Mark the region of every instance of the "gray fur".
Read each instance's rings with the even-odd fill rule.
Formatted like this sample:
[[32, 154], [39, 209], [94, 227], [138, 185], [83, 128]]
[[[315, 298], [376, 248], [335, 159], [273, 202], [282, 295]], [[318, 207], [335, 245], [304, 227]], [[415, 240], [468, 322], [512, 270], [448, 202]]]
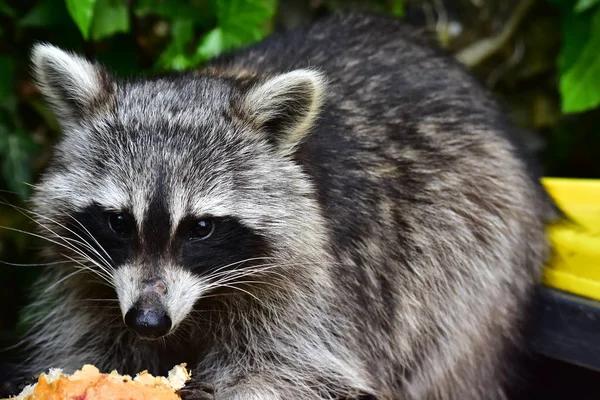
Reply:
[[[218, 399], [354, 399], [367, 395], [380, 399], [504, 399], [511, 350], [520, 346], [520, 328], [548, 249], [543, 225], [554, 217], [554, 208], [512, 138], [518, 134], [488, 94], [456, 64], [430, 47], [418, 34], [394, 19], [362, 15], [344, 15], [325, 20], [218, 59], [198, 73], [149, 80], [117, 81], [95, 64], [88, 80], [75, 79], [92, 64], [43, 44], [34, 48], [34, 62], [40, 87], [60, 116], [64, 133], [50, 167], [37, 188], [33, 204], [43, 235], [80, 250], [94, 239], [76, 229], [72, 217], [94, 202], [107, 210], [131, 209], [140, 233], [152, 228], [128, 259], [116, 266], [101, 249], [79, 253], [50, 244], [48, 254], [61, 260], [63, 252], [83, 261], [83, 271], [75, 265], [48, 272], [40, 286], [44, 292], [30, 309], [35, 326], [26, 340], [33, 351], [22, 372], [35, 374], [54, 366], [73, 370], [86, 363], [130, 373], [145, 369], [162, 374], [176, 363], [188, 362], [196, 379], [216, 385]], [[247, 267], [221, 274], [239, 289], [220, 286], [209, 275], [191, 271], [178, 262], [176, 234], [185, 216], [232, 216], [268, 242], [265, 258]], [[176, 325], [171, 334], [156, 342], [142, 341], [126, 329], [121, 318], [139, 294], [141, 280], [163, 278], [169, 289], [163, 300]], [[162, 228], [147, 219], [158, 205], [169, 212]], [[165, 251], [154, 254], [152, 237], [165, 237]]]

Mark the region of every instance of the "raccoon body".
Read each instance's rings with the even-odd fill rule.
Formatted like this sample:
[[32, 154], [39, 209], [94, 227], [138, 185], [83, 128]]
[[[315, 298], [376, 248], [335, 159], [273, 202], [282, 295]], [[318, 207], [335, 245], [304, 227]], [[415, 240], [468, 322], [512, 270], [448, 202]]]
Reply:
[[[555, 216], [553, 206], [515, 139], [517, 132], [491, 98], [461, 67], [432, 47], [416, 31], [389, 17], [350, 14], [330, 17], [212, 61], [201, 71], [148, 79], [119, 81], [98, 65], [48, 45], [36, 45], [32, 57], [39, 86], [59, 118], [64, 135], [32, 201], [40, 232], [51, 240], [47, 254], [68, 264], [48, 270], [40, 282], [38, 298], [28, 311], [33, 328], [26, 339], [32, 356], [23, 364], [22, 373], [36, 374], [53, 366], [71, 370], [91, 362], [106, 371], [164, 373], [176, 363], [187, 362], [195, 381], [214, 385], [217, 399], [506, 399], [508, 355], [521, 341], [520, 329], [548, 250], [544, 225]], [[200, 396], [193, 383], [183, 397]]]

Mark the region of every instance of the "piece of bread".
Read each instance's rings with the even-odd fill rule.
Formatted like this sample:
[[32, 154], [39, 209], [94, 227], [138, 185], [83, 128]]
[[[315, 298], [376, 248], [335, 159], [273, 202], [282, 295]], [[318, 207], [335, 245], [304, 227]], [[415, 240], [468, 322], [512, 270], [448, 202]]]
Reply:
[[60, 369], [52, 369], [47, 373], [41, 374], [35, 384], [25, 387], [19, 395], [10, 400], [121, 400], [181, 400], [176, 391], [184, 387], [186, 381], [190, 379], [190, 373], [185, 369], [186, 363], [174, 367], [169, 373], [167, 377], [154, 377], [146, 371], [141, 372], [133, 378], [127, 375], [119, 375], [115, 370], [109, 374], [102, 374], [94, 365], [84, 365], [81, 369], [70, 375], [63, 374]]

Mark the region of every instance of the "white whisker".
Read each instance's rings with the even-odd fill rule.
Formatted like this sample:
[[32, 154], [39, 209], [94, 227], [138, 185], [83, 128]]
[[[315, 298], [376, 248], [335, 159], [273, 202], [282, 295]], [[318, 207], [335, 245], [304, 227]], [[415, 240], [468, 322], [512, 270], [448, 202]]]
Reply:
[[229, 288], [237, 290], [245, 293], [257, 300], [259, 303], [264, 305], [264, 303], [256, 296], [250, 292], [244, 289], [237, 287], [233, 285], [223, 284], [220, 285], [220, 286]]
[[[108, 275], [103, 271], [98, 271], [67, 255], [63, 254], [60, 255], [72, 261], [78, 265], [82, 268], [93, 273], [100, 277], [109, 284], [110, 287], [114, 287], [113, 277], [112, 275]], [[92, 262], [94, 262], [91, 260], [87, 260]]]
[[78, 268], [80, 269], [76, 269], [73, 273], [68, 274], [44, 289], [44, 293], [46, 293], [52, 291], [52, 290], [63, 282], [75, 275], [80, 273], [84, 271], [85, 270]]
[[[23, 215], [43, 228], [51, 232], [54, 236], [63, 240], [64, 241], [70, 241], [81, 245], [95, 253], [108, 268], [112, 270], [112, 265], [90, 244], [80, 235], [71, 229], [62, 224], [56, 220], [33, 211], [7, 203], [3, 203], [10, 206]], [[54, 224], [61, 227], [74, 235], [81, 240], [81, 242], [74, 239], [63, 237], [48, 227], [29, 215], [29, 213], [39, 218], [42, 218], [49, 221]], [[106, 253], [102, 247], [89, 232], [86, 228], [86, 230], [91, 238], [95, 241], [102, 250]], [[71, 217], [78, 222], [75, 218]]]
[[71, 218], [81, 226], [89, 236], [98, 246], [106, 255], [112, 262], [112, 258], [104, 248], [100, 244], [95, 238], [89, 231], [80, 221], [73, 217], [74, 216], [69, 215], [70, 219]]
[[43, 266], [56, 265], [67, 264], [70, 262], [66, 261], [59, 261], [44, 263], [34, 263], [28, 264], [14, 263], [3, 261], [0, 260], [0, 264], [1, 264], [20, 267], [30, 267]]

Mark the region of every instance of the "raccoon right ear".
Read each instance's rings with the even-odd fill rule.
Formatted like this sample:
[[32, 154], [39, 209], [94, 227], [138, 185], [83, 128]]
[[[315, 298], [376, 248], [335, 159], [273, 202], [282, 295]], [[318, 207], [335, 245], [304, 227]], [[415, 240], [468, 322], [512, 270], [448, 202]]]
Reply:
[[251, 86], [244, 95], [242, 103], [242, 114], [265, 135], [265, 139], [276, 147], [279, 153], [286, 155], [291, 154], [309, 132], [318, 116], [323, 102], [326, 83], [324, 75], [317, 71], [308, 69], [298, 69], [259, 81]]
[[36, 44], [33, 48], [31, 57], [35, 79], [38, 87], [58, 117], [62, 118], [63, 123], [82, 117], [93, 109], [108, 104], [115, 90], [114, 80], [105, 69], [81, 57], [48, 44]]

